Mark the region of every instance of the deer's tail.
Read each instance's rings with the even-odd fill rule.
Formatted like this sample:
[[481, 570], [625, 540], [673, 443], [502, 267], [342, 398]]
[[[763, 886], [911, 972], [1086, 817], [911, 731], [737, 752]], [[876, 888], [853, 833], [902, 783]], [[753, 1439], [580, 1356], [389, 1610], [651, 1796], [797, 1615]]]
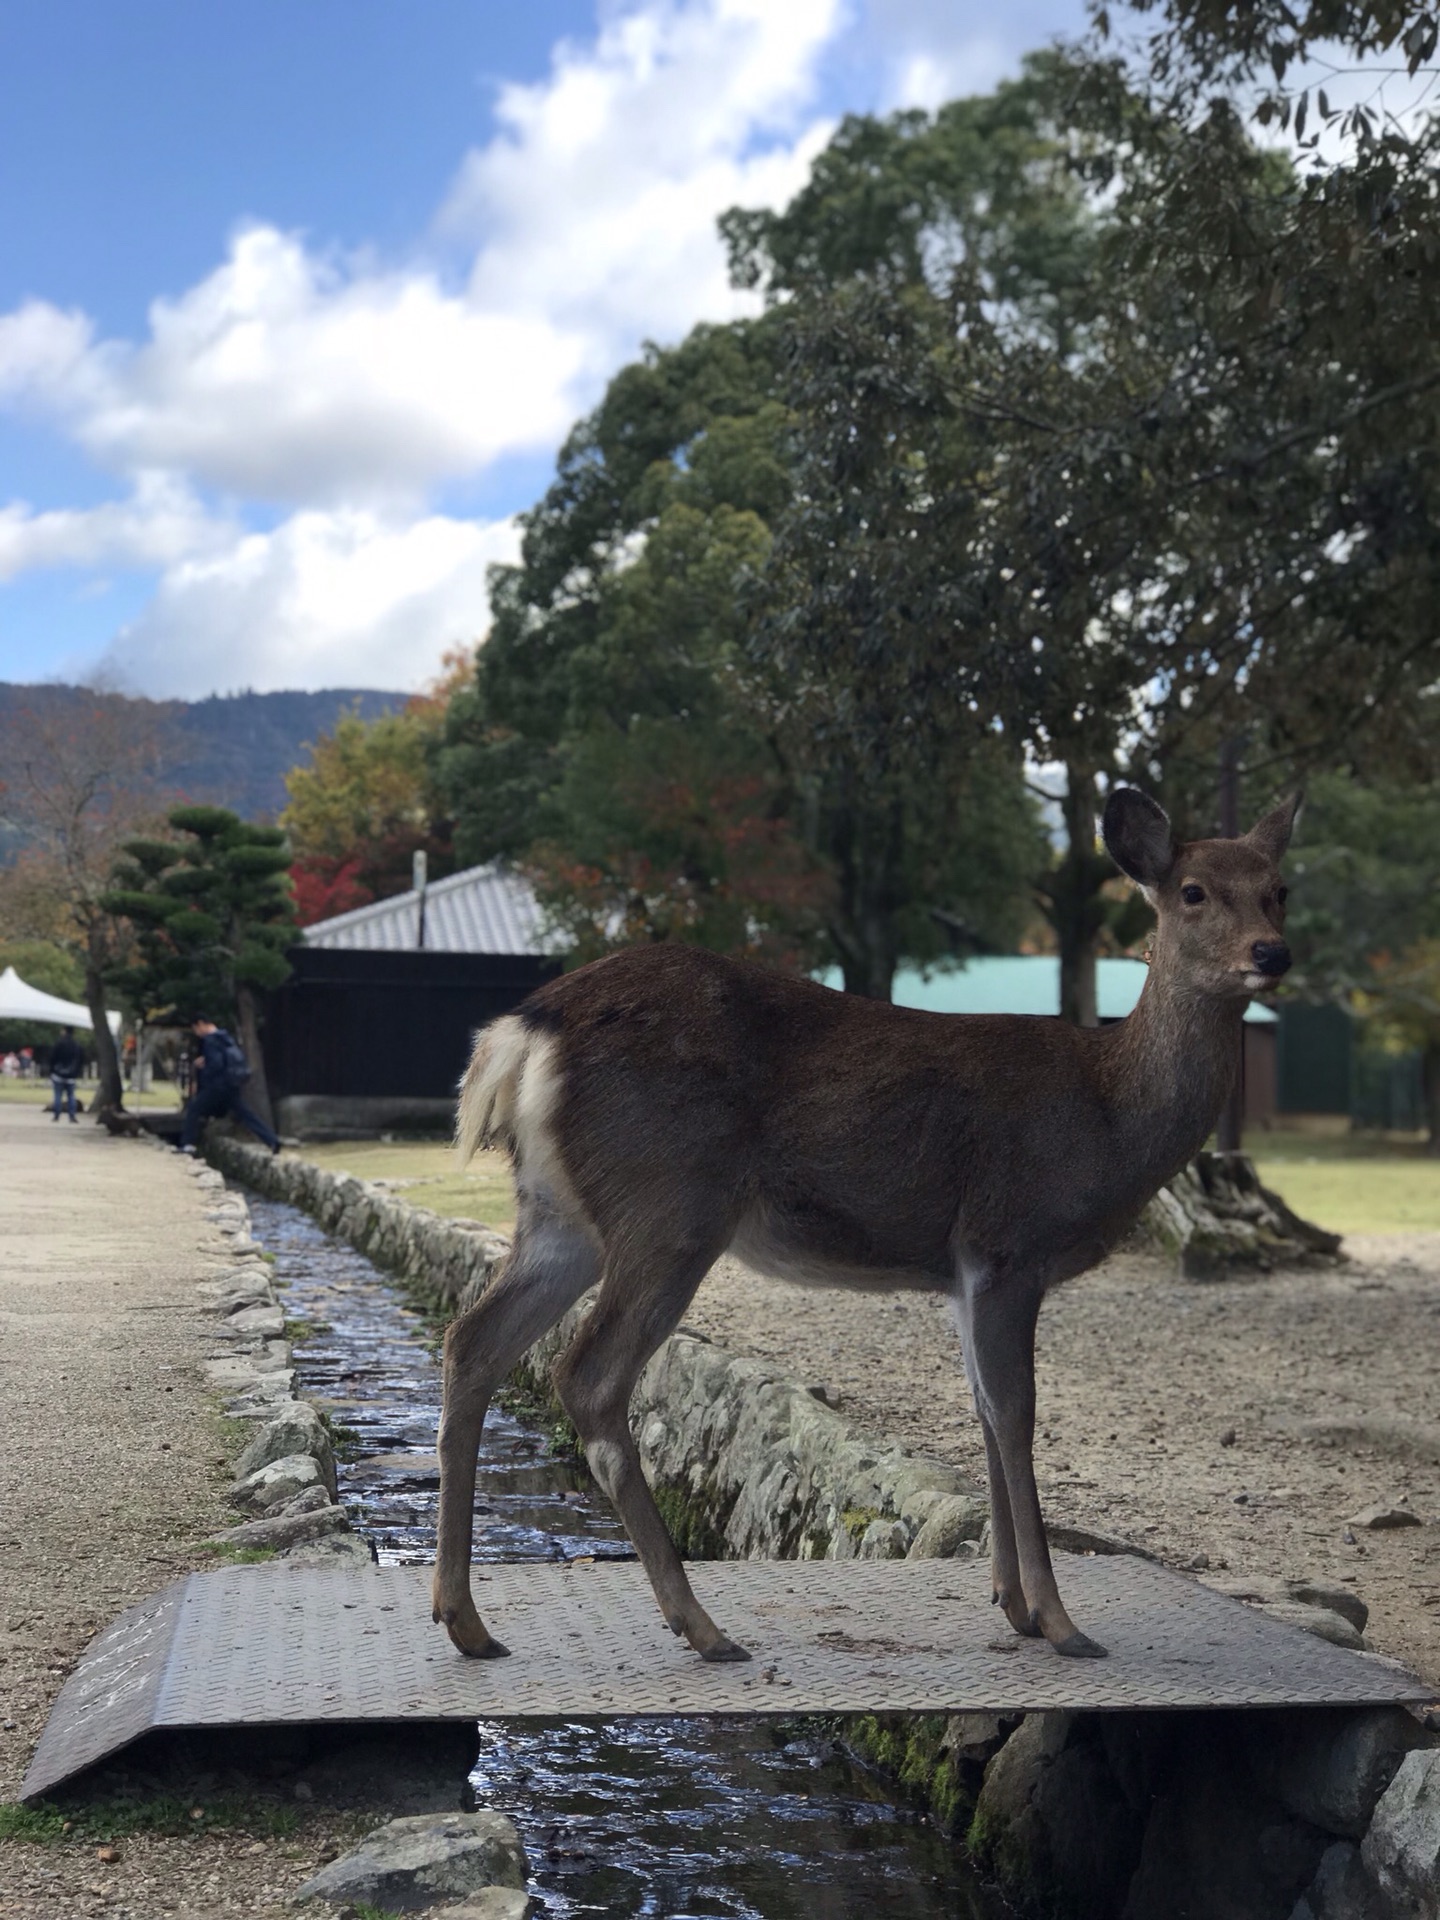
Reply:
[[466, 1164], [478, 1148], [495, 1140], [513, 1146], [519, 1088], [533, 1036], [517, 1016], [506, 1014], [477, 1033], [472, 1054], [459, 1088], [455, 1142], [460, 1165]]

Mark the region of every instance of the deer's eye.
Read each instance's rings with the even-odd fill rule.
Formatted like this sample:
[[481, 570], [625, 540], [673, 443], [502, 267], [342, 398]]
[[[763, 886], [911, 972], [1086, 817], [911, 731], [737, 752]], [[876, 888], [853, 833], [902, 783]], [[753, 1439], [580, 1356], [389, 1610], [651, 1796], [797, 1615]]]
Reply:
[[1199, 886], [1192, 883], [1181, 888], [1181, 898], [1186, 905], [1194, 906], [1203, 903], [1206, 897], [1204, 890]]
[[1282, 886], [1278, 889], [1277, 896], [1277, 902], [1282, 907], [1285, 905], [1288, 897], [1288, 887]]

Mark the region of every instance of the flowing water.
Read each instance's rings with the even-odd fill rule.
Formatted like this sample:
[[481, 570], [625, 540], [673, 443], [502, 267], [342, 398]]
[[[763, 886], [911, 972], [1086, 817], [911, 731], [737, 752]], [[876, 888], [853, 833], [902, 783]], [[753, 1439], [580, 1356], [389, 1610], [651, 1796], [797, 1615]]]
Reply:
[[[522, 1834], [542, 1912], [551, 1916], [655, 1917], [734, 1916], [736, 1920], [995, 1920], [1008, 1911], [973, 1882], [955, 1845], [851, 1762], [822, 1728], [767, 1719], [690, 1719], [480, 1723], [480, 1756], [472, 1777], [477, 1800], [506, 1812]], [[439, 1474], [434, 1450], [441, 1388], [431, 1331], [390, 1282], [360, 1254], [325, 1235], [305, 1214], [247, 1194], [257, 1239], [276, 1257], [275, 1278], [288, 1316], [318, 1330], [295, 1349], [299, 1392], [331, 1405], [335, 1421], [353, 1436], [340, 1463], [340, 1494], [357, 1529], [374, 1541], [382, 1565], [431, 1561]], [[487, 1420], [479, 1464], [475, 1558], [484, 1561], [631, 1555], [623, 1531], [585, 1469], [558, 1457], [543, 1428], [496, 1407]]]

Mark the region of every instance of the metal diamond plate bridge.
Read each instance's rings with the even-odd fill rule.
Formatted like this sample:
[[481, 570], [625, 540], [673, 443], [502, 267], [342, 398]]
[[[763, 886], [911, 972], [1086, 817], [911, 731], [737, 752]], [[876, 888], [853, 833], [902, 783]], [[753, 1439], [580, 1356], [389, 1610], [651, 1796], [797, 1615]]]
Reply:
[[989, 1567], [978, 1562], [712, 1562], [688, 1569], [701, 1604], [754, 1655], [748, 1664], [706, 1665], [667, 1631], [637, 1562], [489, 1565], [471, 1575], [480, 1612], [512, 1657], [479, 1663], [460, 1656], [430, 1620], [428, 1568], [304, 1569], [265, 1565], [194, 1574], [127, 1612], [94, 1641], [58, 1698], [21, 1791], [30, 1799], [152, 1729], [334, 1722], [829, 1712], [1266, 1707], [1424, 1701], [1434, 1690], [1380, 1657], [1343, 1651], [1181, 1576], [1137, 1559], [1059, 1556], [1056, 1566], [1071, 1614], [1110, 1649], [1108, 1661], [1061, 1660], [1042, 1642], [1018, 1640], [989, 1602]]

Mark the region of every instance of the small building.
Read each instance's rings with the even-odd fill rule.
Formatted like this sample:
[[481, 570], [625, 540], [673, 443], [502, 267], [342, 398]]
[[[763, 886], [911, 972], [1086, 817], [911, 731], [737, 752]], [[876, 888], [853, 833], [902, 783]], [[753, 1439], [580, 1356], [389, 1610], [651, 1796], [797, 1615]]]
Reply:
[[288, 952], [293, 975], [270, 999], [264, 1029], [265, 1064], [279, 1127], [286, 1134], [373, 1134], [386, 1129], [447, 1129], [453, 1117], [455, 1091], [476, 1029], [516, 1005], [560, 968], [546, 947], [538, 904], [526, 882], [497, 862], [432, 882], [421, 894], [412, 890], [304, 928], [300, 943]]

